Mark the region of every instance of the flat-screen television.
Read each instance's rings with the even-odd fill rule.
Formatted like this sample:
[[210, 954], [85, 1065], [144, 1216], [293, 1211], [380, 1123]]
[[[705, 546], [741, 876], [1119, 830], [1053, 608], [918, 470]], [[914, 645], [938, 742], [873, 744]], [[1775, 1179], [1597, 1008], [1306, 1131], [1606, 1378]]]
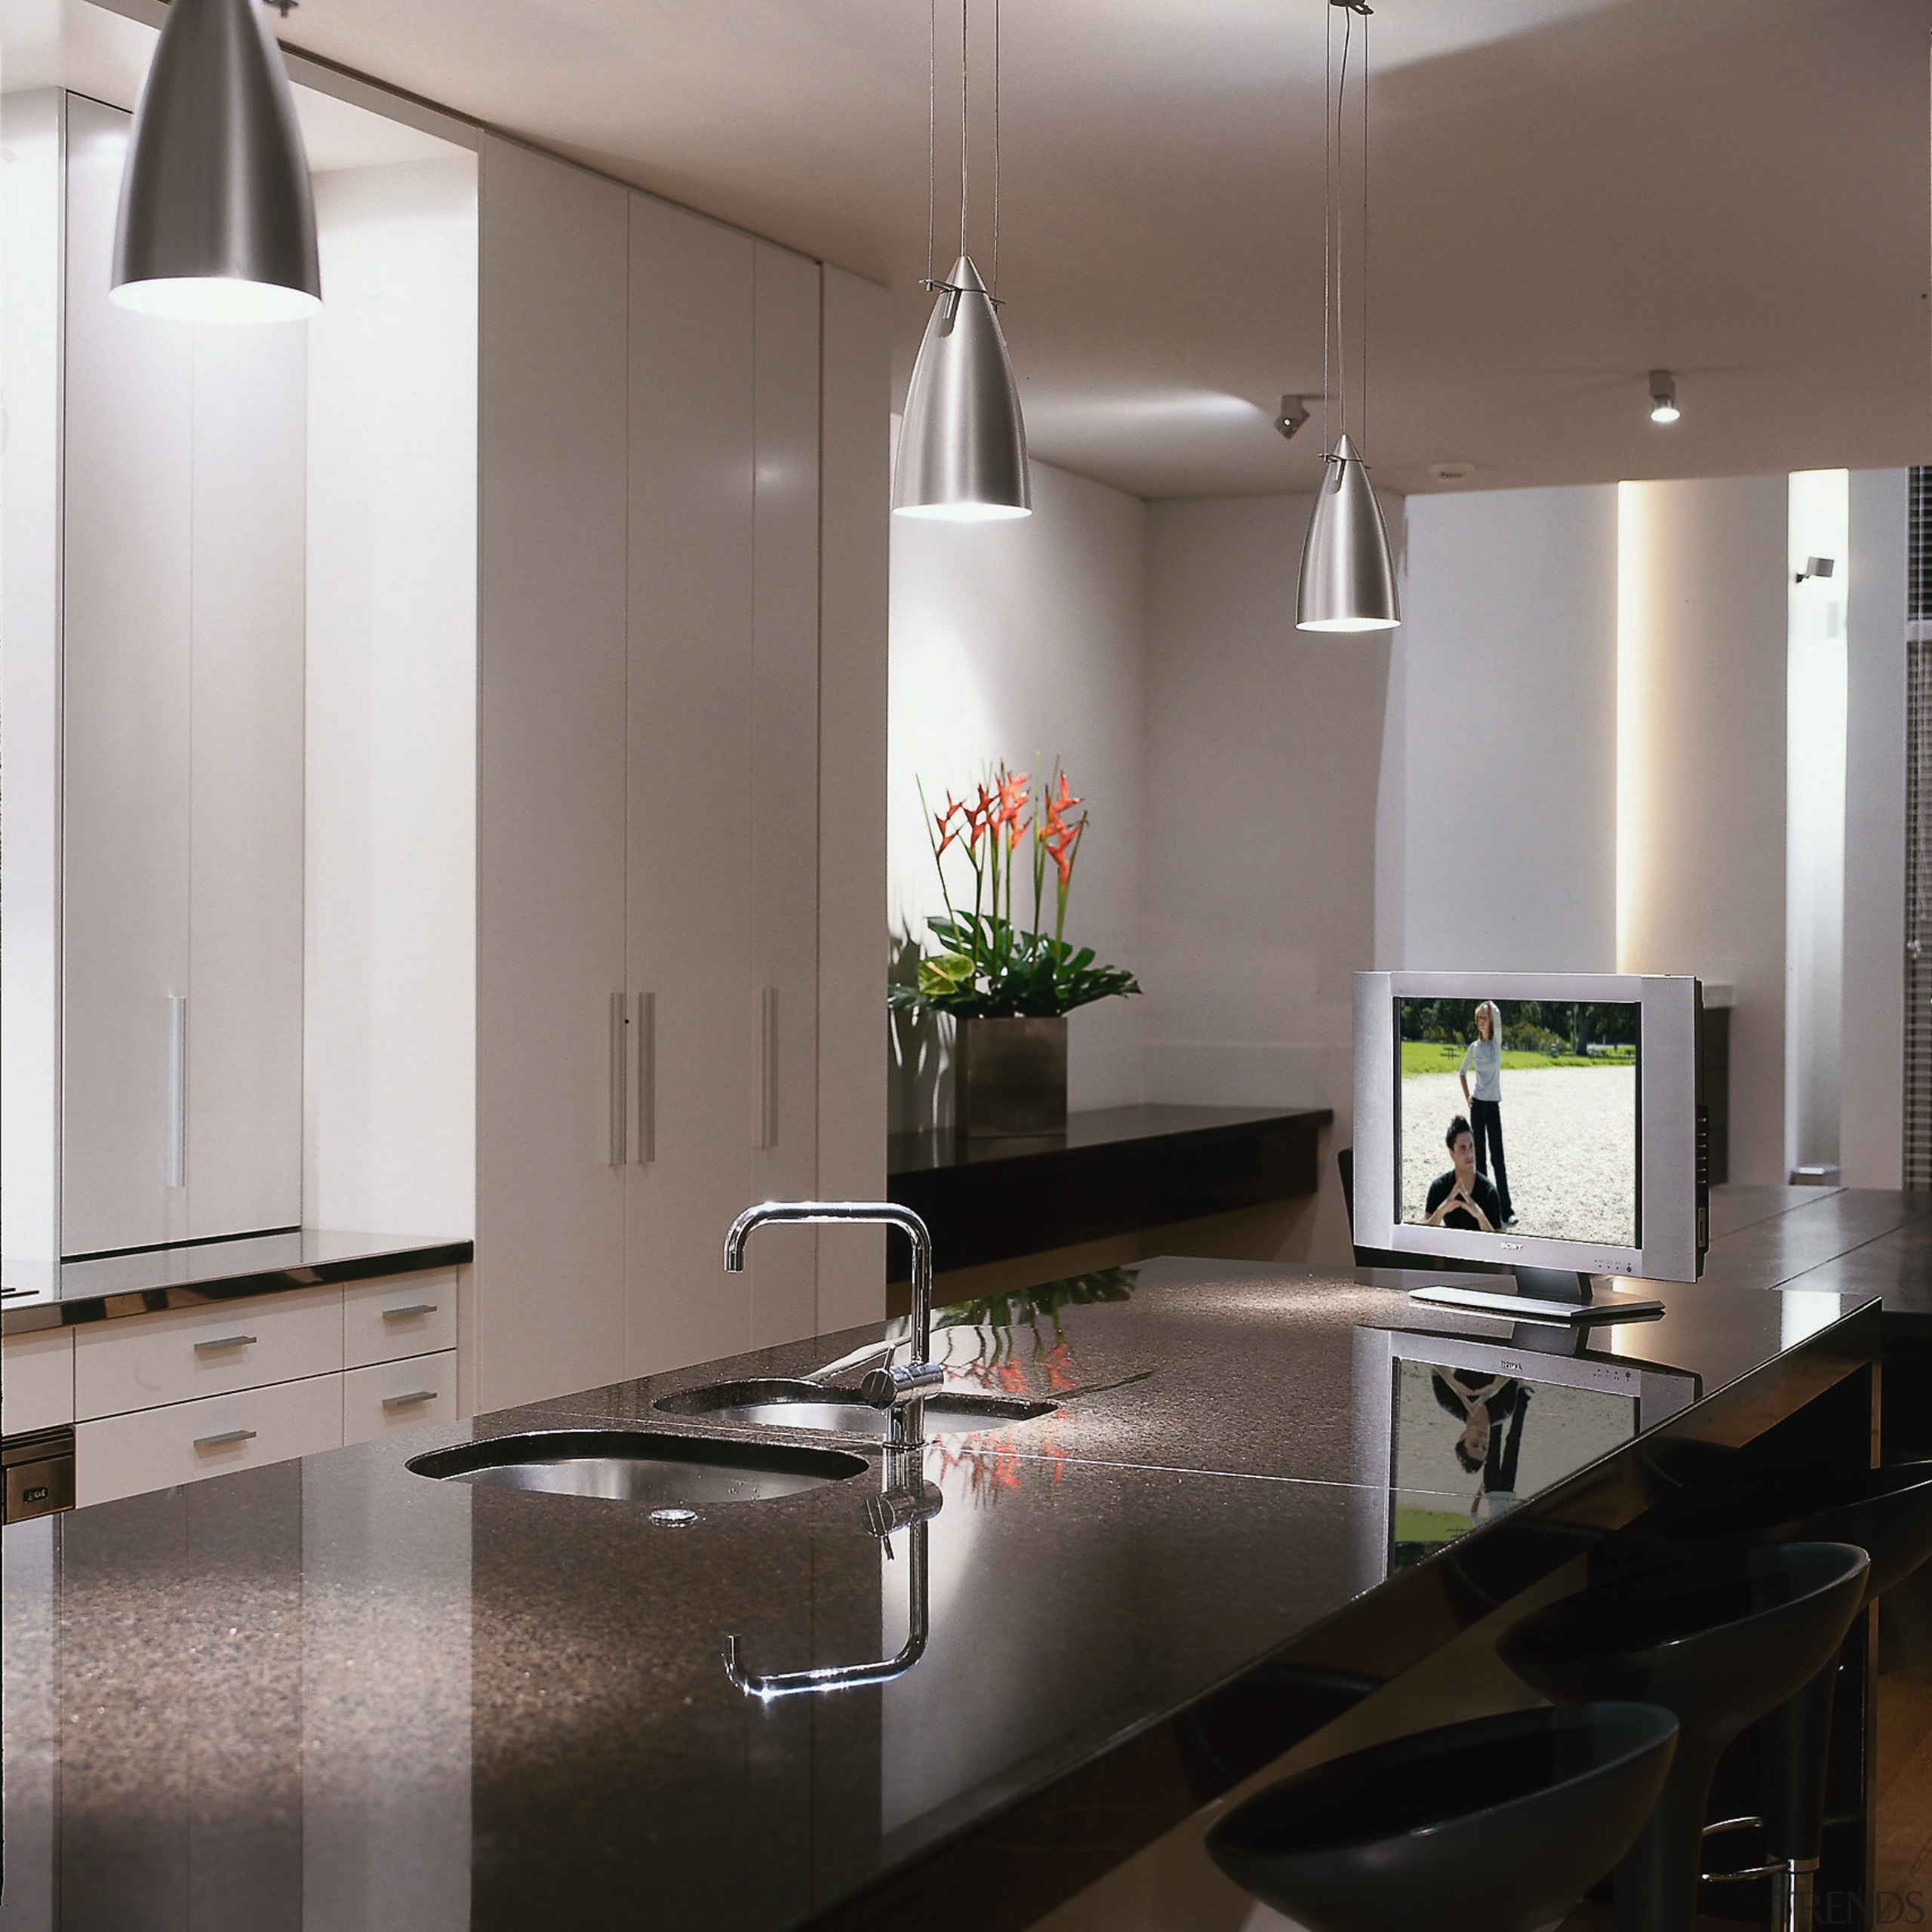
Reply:
[[1696, 1280], [1708, 1242], [1708, 1196], [1701, 1087], [1701, 986], [1694, 977], [1406, 972], [1357, 974], [1355, 979], [1354, 1230], [1357, 1244], [1433, 1260], [1481, 1261], [1568, 1278], [1612, 1275], [1669, 1281]]

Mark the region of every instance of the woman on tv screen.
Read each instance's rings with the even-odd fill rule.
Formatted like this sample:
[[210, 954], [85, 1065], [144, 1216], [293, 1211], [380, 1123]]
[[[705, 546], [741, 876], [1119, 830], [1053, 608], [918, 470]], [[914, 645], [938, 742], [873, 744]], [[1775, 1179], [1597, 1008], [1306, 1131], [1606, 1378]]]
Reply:
[[[1487, 1177], [1493, 1156], [1496, 1189], [1501, 1204], [1500, 1226], [1509, 1229], [1517, 1224], [1512, 1209], [1504, 1152], [1501, 1118], [1502, 1022], [1495, 1002], [1484, 999], [1476, 1006], [1472, 1019], [1478, 1037], [1468, 1045], [1459, 1069], [1459, 1077], [1473, 1134], [1476, 1170]], [[1472, 1072], [1475, 1081], [1472, 1093], [1470, 1083]]]

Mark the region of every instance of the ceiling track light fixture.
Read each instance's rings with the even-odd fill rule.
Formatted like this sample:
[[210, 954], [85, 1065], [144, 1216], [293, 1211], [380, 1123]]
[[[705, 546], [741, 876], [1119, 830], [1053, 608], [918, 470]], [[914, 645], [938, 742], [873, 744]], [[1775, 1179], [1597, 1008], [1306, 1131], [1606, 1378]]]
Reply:
[[1653, 421], [1663, 425], [1678, 422], [1681, 413], [1677, 405], [1675, 379], [1670, 371], [1656, 368], [1650, 372], [1649, 381], [1651, 401], [1651, 417]]
[[911, 377], [894, 474], [892, 509], [898, 515], [955, 521], [985, 521], [1025, 517], [1031, 512], [1029, 463], [1021, 404], [998, 314], [1000, 84], [1000, 0], [994, 0], [992, 287], [983, 281], [968, 252], [968, 0], [961, 0], [960, 217], [958, 259], [948, 278], [937, 278], [934, 259], [937, 137], [937, 0], [929, 8], [928, 265], [922, 285], [938, 297]]
[[[312, 186], [285, 64], [263, 8], [254, 0], [171, 0], [131, 128], [116, 226], [110, 293], [117, 304], [145, 313], [187, 321], [285, 321], [311, 315], [321, 304]], [[268, 0], [285, 13], [295, 0]]]
[[[1367, 394], [1368, 220], [1368, 20], [1373, 11], [1365, 0], [1327, 0], [1324, 54], [1324, 469], [1304, 544], [1298, 586], [1297, 626], [1304, 631], [1347, 633], [1392, 629], [1401, 624], [1393, 564], [1386, 529], [1361, 451], [1349, 435], [1342, 264], [1342, 181], [1347, 78], [1355, 18], [1362, 19], [1361, 128], [1361, 303], [1358, 429], [1365, 423]], [[1333, 24], [1336, 9], [1345, 14], [1339, 76], [1334, 72]], [[1329, 444], [1327, 398], [1331, 389], [1340, 396], [1339, 435]], [[1328, 380], [1332, 353], [1335, 380]]]
[[1281, 407], [1275, 420], [1275, 427], [1285, 439], [1292, 439], [1298, 430], [1311, 419], [1305, 397], [1300, 395], [1284, 395], [1281, 399]]

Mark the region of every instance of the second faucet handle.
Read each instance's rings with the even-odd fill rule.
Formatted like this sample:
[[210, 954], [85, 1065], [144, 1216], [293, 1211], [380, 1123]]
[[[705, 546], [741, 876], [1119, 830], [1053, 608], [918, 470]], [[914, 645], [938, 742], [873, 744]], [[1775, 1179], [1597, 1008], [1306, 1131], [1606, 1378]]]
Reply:
[[883, 1366], [869, 1371], [860, 1385], [861, 1399], [875, 1409], [891, 1410], [943, 1382], [943, 1371], [935, 1364], [915, 1361], [896, 1366]]

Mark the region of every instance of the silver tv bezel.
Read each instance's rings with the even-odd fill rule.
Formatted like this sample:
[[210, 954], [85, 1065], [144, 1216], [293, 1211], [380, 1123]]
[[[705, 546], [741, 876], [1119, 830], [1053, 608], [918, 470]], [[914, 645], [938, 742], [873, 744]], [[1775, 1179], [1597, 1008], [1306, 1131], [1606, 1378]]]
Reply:
[[[1357, 1246], [1418, 1256], [1420, 1266], [1437, 1257], [1663, 1281], [1694, 1281], [1701, 1272], [1706, 1221], [1697, 1147], [1701, 983], [1693, 977], [1638, 975], [1401, 972], [1356, 974], [1354, 1011], [1354, 1240]], [[1637, 1003], [1639, 1007], [1640, 1180], [1638, 1244], [1626, 1246], [1403, 1223], [1399, 1219], [1398, 1140], [1400, 1065], [1396, 1002], [1404, 998]]]

